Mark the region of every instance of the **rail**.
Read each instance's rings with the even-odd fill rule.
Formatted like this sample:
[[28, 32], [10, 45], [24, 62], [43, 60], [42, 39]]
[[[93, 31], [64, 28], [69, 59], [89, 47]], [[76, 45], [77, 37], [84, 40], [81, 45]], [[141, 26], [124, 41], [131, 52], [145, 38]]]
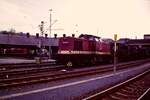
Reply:
[[[49, 73], [52, 71], [48, 71], [49, 74], [48, 74], [44, 72], [40, 74], [37, 74], [37, 73], [27, 76], [21, 76], [17, 78], [11, 78], [1, 79], [0, 82], [0, 88], [6, 88], [10, 86], [14, 86], [28, 84], [36, 83], [41, 82], [51, 81], [60, 79], [64, 79], [69, 78], [83, 76], [90, 75], [99, 74], [103, 74], [103, 73], [112, 71], [113, 69], [112, 65], [109, 65], [109, 67], [103, 66], [105, 67], [96, 66], [98, 67], [89, 68], [85, 68], [76, 70], [64, 71], [60, 71], [60, 70], [53, 73]], [[138, 65], [140, 65], [146, 62], [146, 61], [142, 60], [143, 61], [136, 62], [132, 62], [128, 63], [118, 64], [117, 69], [118, 70], [124, 69], [133, 66], [131, 67]], [[148, 62], [148, 59], [147, 61]]]
[[[125, 99], [132, 100], [130, 99], [135, 100], [141, 100], [142, 96], [141, 98], [139, 98], [146, 89], [144, 89], [139, 85], [142, 85], [142, 81], [144, 76], [148, 74], [149, 74], [150, 77], [150, 70], [149, 70], [145, 71], [145, 72], [134, 77], [121, 83], [111, 87], [95, 94], [89, 96], [83, 99], [84, 100], [94, 100], [105, 99], [103, 100], [107, 99], [105, 100], [109, 99], [107, 100], [115, 99], [120, 100]], [[134, 89], [138, 88], [137, 89], [137, 90]], [[139, 88], [139, 92], [138, 90]]]

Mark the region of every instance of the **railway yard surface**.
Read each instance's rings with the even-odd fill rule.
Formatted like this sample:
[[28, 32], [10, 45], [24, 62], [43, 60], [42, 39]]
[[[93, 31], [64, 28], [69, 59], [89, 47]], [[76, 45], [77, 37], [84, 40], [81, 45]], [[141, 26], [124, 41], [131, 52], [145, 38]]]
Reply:
[[[150, 86], [149, 76], [150, 76], [149, 70], [150, 68], [149, 58], [145, 60], [140, 60], [121, 63], [117, 64], [117, 71], [113, 72], [113, 64], [98, 65], [86, 67], [82, 67], [78, 66], [75, 68], [67, 68], [62, 65], [57, 65], [49, 63], [40, 64], [40, 67], [36, 64], [27, 63], [23, 65], [18, 63], [16, 64], [8, 64], [8, 66], [3, 64], [0, 67], [1, 68], [0, 73], [0, 100], [10, 99], [13, 100], [32, 100], [30, 99], [37, 100], [83, 100], [81, 99], [88, 100], [130, 100], [147, 100]], [[20, 60], [13, 59], [17, 62]], [[6, 60], [9, 62], [10, 60]]]

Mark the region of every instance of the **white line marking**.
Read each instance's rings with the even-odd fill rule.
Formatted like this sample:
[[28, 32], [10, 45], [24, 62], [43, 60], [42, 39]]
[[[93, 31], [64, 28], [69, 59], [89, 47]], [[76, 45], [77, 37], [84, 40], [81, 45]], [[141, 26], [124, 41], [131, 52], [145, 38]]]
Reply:
[[[81, 100], [87, 100], [97, 96], [106, 92], [113, 89], [126, 83], [133, 80], [134, 79], [135, 79], [141, 76], [150, 71], [150, 70], [149, 70], [145, 71], [145, 72], [140, 74], [135, 77], [129, 79], [125, 81], [114, 86], [100, 92], [92, 95]], [[138, 100], [140, 100], [139, 98]], [[149, 87], [149, 89], [150, 89], [150, 88]]]
[[[15, 97], [22, 96], [26, 95], [31, 94], [42, 92], [49, 90], [54, 90], [55, 89], [62, 88], [75, 85], [84, 83], [97, 80], [100, 79], [112, 76], [115, 74], [113, 73], [111, 74], [100, 77], [93, 78], [85, 80], [74, 82], [61, 85], [51, 87], [39, 89], [26, 92], [12, 94], [3, 96], [0, 97], [0, 99], [6, 99]], [[128, 72], [129, 70], [127, 70], [122, 72], [118, 72], [114, 75], [117, 75], [119, 74]], [[129, 69], [132, 70], [138, 69], [136, 68], [132, 68], [134, 69]], [[148, 63], [147, 67], [149, 65]], [[144, 67], [147, 65], [143, 66]], [[141, 66], [140, 68], [142, 68]]]
[[141, 100], [150, 90], [150, 88], [148, 89], [147, 90], [147, 91], [142, 94], [137, 100]]

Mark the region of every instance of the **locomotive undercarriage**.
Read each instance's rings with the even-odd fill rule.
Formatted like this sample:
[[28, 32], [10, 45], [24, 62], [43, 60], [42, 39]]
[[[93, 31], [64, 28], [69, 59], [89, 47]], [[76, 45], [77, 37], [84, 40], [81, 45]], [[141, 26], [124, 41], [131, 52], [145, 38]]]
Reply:
[[89, 55], [88, 53], [88, 55], [84, 54], [70, 54], [72, 55], [64, 54], [59, 54], [57, 55], [58, 63], [66, 64], [64, 65], [68, 66], [81, 65], [93, 65], [99, 63], [107, 63], [105, 62], [109, 63], [113, 60], [110, 58], [113, 58], [109, 56], [111, 55], [97, 55], [93, 54]]

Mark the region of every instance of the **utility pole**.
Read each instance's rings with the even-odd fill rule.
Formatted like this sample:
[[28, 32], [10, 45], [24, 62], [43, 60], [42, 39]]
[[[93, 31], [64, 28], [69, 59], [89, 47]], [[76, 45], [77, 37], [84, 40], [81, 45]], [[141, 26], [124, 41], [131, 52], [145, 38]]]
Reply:
[[50, 13], [49, 23], [50, 21], [49, 29], [48, 27], [50, 37], [51, 37], [52, 31], [53, 30], [64, 30], [62, 28], [52, 29], [52, 26], [59, 20], [55, 19], [57, 20], [52, 20], [52, 9], [49, 9]]
[[52, 9], [48, 10], [50, 11], [50, 24], [49, 28], [50, 36], [51, 38], [51, 33], [52, 21]]
[[76, 24], [75, 26], [76, 30], [75, 28], [75, 33], [78, 33], [78, 24]]
[[44, 31], [44, 21], [41, 21], [40, 30], [42, 38], [43, 37]]
[[41, 61], [42, 62], [41, 54], [42, 55], [43, 41], [42, 40], [44, 32], [44, 21], [41, 21], [41, 24], [39, 26], [41, 36], [39, 40], [39, 46], [38, 44], [39, 49], [38, 54], [39, 52], [39, 56], [40, 57], [36, 58], [36, 63], [40, 66]]
[[39, 26], [41, 37], [39, 43], [39, 48], [43, 47], [42, 46], [42, 39], [44, 32], [44, 21], [41, 21], [41, 24]]

